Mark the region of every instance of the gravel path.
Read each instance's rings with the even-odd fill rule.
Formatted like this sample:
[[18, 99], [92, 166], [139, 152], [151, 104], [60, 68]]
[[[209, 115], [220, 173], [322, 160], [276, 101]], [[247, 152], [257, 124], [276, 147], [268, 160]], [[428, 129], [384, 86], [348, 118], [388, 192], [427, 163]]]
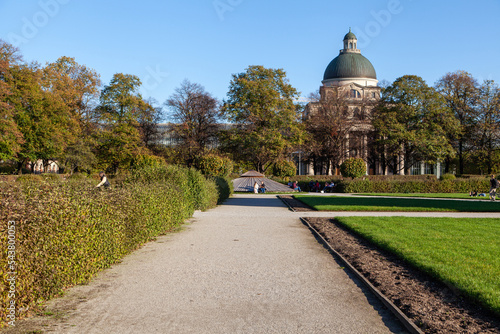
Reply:
[[71, 289], [66, 296], [51, 303], [52, 310], [62, 309], [65, 313], [43, 325], [44, 331], [56, 333], [289, 333], [403, 333], [401, 327], [375, 298], [364, 292], [317, 242], [307, 228], [301, 224], [296, 213], [291, 212], [274, 196], [236, 195], [221, 206], [207, 212], [198, 212], [183, 231], [158, 238], [124, 259], [122, 263], [105, 271], [89, 284]]

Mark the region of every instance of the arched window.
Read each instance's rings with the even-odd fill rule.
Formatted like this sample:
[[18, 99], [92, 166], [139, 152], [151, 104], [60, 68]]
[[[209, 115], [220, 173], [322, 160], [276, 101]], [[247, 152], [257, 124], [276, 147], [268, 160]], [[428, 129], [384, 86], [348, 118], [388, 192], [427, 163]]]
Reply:
[[353, 43], [351, 43], [353, 42], [349, 43], [349, 49], [353, 49]]
[[361, 96], [360, 92], [354, 89], [351, 89], [350, 93], [350, 97], [353, 98], [361, 98]]

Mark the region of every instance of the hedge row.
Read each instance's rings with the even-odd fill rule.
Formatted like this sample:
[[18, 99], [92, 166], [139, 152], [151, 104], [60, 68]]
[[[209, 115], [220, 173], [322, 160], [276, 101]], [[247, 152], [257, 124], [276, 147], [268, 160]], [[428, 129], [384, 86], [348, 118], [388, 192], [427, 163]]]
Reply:
[[391, 180], [387, 181], [381, 180], [364, 180], [360, 179], [350, 180], [342, 180], [337, 183], [336, 191], [343, 193], [468, 193], [474, 191], [487, 193], [489, 190], [489, 179], [485, 178], [473, 178], [465, 179], [462, 178], [453, 180], [439, 180], [435, 179], [423, 180]]
[[219, 197], [217, 204], [222, 204], [222, 202], [226, 199], [230, 197], [234, 190], [233, 184], [232, 180], [228, 177], [215, 177], [214, 180], [217, 186]]
[[[121, 184], [113, 183], [109, 190], [95, 188], [96, 180], [76, 178], [65, 181], [36, 178], [26, 178], [20, 182], [0, 183], [0, 246], [2, 254], [0, 261], [0, 327], [5, 326], [11, 300], [15, 300], [16, 318], [20, 315], [19, 309], [29, 307], [32, 311], [42, 301], [60, 293], [67, 287], [87, 282], [98, 271], [111, 265], [146, 242], [177, 227], [197, 209], [204, 210], [214, 206], [224, 199], [217, 194], [228, 197], [231, 190], [223, 187], [219, 191], [217, 184], [223, 185], [223, 180], [207, 180], [199, 171], [172, 166], [157, 166], [137, 170]], [[15, 298], [9, 298], [9, 271], [7, 254], [9, 237], [8, 230], [9, 221], [15, 221], [15, 251], [16, 271]]]

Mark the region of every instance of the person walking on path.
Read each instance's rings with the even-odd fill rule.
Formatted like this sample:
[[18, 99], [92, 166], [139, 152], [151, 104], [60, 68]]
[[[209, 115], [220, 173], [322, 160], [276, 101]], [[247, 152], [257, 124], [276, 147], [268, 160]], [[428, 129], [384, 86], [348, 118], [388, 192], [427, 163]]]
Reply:
[[110, 185], [110, 184], [104, 172], [102, 170], [99, 174], [101, 181], [96, 187], [97, 188], [104, 186], [105, 189], [109, 189]]
[[490, 183], [490, 187], [489, 196], [491, 201], [495, 201], [496, 197], [496, 191], [497, 189], [500, 185], [498, 180], [497, 180], [493, 174], [491, 176]]

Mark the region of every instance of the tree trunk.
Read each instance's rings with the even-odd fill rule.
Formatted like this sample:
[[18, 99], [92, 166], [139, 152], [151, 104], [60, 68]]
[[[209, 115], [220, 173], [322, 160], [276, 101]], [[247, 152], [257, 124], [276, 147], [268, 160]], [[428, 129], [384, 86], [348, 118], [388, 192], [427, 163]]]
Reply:
[[22, 162], [18, 162], [17, 165], [17, 175], [22, 175], [22, 170], [24, 163], [24, 161], [20, 161]]
[[458, 151], [459, 159], [459, 173], [461, 176], [464, 172], [464, 167], [463, 150], [463, 139], [459, 139], [459, 153]]
[[492, 140], [490, 139], [488, 143], [487, 161], [487, 168], [488, 174], [491, 174], [492, 172], [492, 165], [493, 161], [492, 154]]
[[447, 156], [444, 162], [445, 164], [445, 168], [444, 173], [447, 174], [450, 172], [450, 158], [448, 157]]
[[404, 175], [410, 175], [411, 173], [411, 166], [409, 164], [410, 158], [409, 160], [410, 155], [409, 154], [405, 154], [404, 157], [405, 160], [403, 162], [404, 167], [403, 172], [404, 170]]

